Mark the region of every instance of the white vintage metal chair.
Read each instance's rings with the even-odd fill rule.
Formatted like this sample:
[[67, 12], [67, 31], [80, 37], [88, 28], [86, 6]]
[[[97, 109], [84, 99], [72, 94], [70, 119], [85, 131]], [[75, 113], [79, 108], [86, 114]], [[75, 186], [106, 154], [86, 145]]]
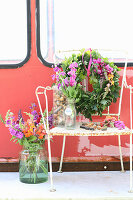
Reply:
[[123, 160], [122, 155], [121, 148], [121, 144], [120, 135], [130, 135], [130, 188], [129, 192], [133, 192], [132, 187], [133, 186], [132, 181], [132, 98], [133, 88], [131, 85], [127, 85], [126, 76], [127, 63], [127, 59], [126, 58], [124, 69], [122, 82], [120, 96], [118, 109], [118, 113], [110, 113], [110, 110], [108, 106], [108, 110], [107, 114], [102, 114], [104, 115], [108, 115], [117, 116], [119, 120], [120, 119], [121, 107], [122, 101], [123, 89], [124, 87], [129, 89], [130, 93], [130, 129], [126, 127], [126, 129], [120, 130], [111, 128], [110, 130], [108, 127], [107, 131], [102, 132], [104, 131], [95, 130], [97, 131], [82, 130], [79, 128], [74, 129], [76, 130], [67, 130], [64, 128], [55, 127], [50, 130], [49, 131], [48, 118], [48, 105], [47, 92], [48, 90], [52, 90], [52, 88], [48, 86], [46, 87], [38, 86], [36, 89], [36, 95], [37, 99], [41, 114], [43, 116], [43, 112], [39, 97], [39, 95], [44, 95], [45, 97], [46, 104], [47, 118], [46, 123], [43, 117], [43, 123], [46, 131], [46, 132], [48, 139], [48, 147], [49, 159], [50, 175], [51, 187], [50, 191], [54, 191], [56, 190], [53, 185], [52, 168], [51, 152], [50, 141], [50, 136], [64, 136], [63, 141], [61, 157], [60, 163], [59, 170], [58, 172], [62, 172], [62, 165], [65, 147], [65, 144], [66, 136], [101, 136], [118, 135], [118, 139], [120, 155], [121, 167], [122, 172], [124, 172]]

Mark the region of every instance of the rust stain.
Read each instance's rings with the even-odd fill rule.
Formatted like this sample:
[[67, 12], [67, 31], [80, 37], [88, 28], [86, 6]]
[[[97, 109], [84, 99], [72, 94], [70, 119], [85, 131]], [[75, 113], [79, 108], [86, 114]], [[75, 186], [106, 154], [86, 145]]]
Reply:
[[[111, 156], [96, 156], [92, 157], [64, 157], [63, 162], [120, 162], [120, 158], [116, 156], [117, 157]], [[54, 163], [55, 162], [60, 162], [60, 157], [57, 157], [52, 159]], [[130, 160], [129, 157], [124, 157], [123, 155], [123, 160], [124, 162], [128, 162]]]
[[[114, 157], [116, 156], [97, 156], [91, 157], [91, 156], [89, 157], [64, 157], [63, 162], [80, 162], [78, 163], [83, 162], [120, 162], [120, 158], [118, 156]], [[19, 162], [19, 158], [9, 157], [0, 157], [0, 163], [17, 163]], [[52, 160], [52, 162], [60, 162], [60, 157], [53, 157]], [[126, 158], [126, 156], [124, 157], [123, 155], [123, 161], [125, 162], [127, 162], [131, 159], [127, 156]]]
[[0, 163], [18, 163], [19, 162], [19, 158], [9, 157], [0, 157]]

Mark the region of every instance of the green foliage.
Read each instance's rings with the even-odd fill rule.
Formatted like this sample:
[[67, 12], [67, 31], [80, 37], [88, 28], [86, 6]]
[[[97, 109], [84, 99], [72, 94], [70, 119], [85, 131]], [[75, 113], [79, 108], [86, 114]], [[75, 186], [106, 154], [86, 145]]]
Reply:
[[[78, 63], [78, 67], [76, 73], [76, 81], [78, 86], [76, 88], [74, 87], [68, 87], [67, 89], [61, 88], [65, 96], [70, 96], [71, 98], [75, 98], [76, 103], [76, 107], [77, 113], [79, 112], [83, 114], [86, 118], [92, 119], [92, 115], [96, 113], [97, 113], [101, 116], [103, 111], [113, 102], [116, 102], [119, 95], [120, 86], [119, 85], [119, 75], [117, 72], [121, 70], [112, 62], [109, 62], [108, 58], [103, 58], [98, 51], [92, 50], [91, 53], [92, 62], [91, 64], [89, 77], [89, 82], [92, 86], [93, 87], [93, 91], [92, 92], [88, 91], [86, 93], [80, 83], [84, 80], [87, 75], [87, 69], [90, 62], [90, 51], [85, 51], [85, 49], [82, 49], [80, 53], [76, 55], [77, 54], [71, 54], [73, 55], [68, 58], [64, 58], [66, 59], [61, 63], [61, 66], [64, 72], [68, 73], [70, 64], [73, 62], [77, 62]], [[101, 59], [102, 64], [103, 62], [102, 68], [103, 72], [102, 76], [100, 75], [98, 70], [102, 66], [97, 63], [94, 63], [93, 59], [98, 60], [96, 59]], [[106, 68], [107, 65], [114, 70], [110, 73]], [[114, 76], [111, 78], [108, 77], [109, 74]]]
[[7, 121], [9, 117], [13, 115], [13, 114], [14, 113], [10, 112], [10, 108], [7, 112], [5, 117], [5, 121]]
[[19, 121], [19, 126], [22, 130], [23, 127], [22, 120], [22, 117]]
[[0, 114], [0, 121], [5, 124], [6, 123]]
[[80, 85], [79, 83], [75, 89], [75, 86], [72, 87], [70, 86], [67, 87], [66, 90], [62, 87], [62, 92], [63, 92], [65, 96], [69, 97], [71, 99], [76, 99], [78, 96]]
[[26, 112], [23, 112], [27, 115], [33, 120], [34, 116], [30, 113]]

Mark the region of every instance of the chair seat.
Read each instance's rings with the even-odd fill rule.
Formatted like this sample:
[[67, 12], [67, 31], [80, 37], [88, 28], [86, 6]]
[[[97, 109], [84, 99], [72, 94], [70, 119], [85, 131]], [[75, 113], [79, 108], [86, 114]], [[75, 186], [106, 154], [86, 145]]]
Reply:
[[60, 127], [55, 127], [51, 129], [50, 128], [49, 134], [53, 136], [59, 135], [61, 136], [65, 136], [63, 135], [68, 136], [102, 136], [117, 135], [129, 135], [131, 134], [131, 130], [127, 127], [125, 127], [125, 129], [120, 130], [117, 128], [107, 128], [107, 130], [105, 131], [95, 129], [97, 130], [87, 130], [80, 128], [77, 124], [77, 127], [76, 128], [72, 130], [68, 130], [63, 127], [64, 128]]

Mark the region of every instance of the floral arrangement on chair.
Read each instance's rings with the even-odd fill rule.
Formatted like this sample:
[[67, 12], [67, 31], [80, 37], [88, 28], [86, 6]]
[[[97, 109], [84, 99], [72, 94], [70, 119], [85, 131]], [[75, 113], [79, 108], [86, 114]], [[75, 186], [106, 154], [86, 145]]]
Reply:
[[[61, 89], [65, 96], [70, 98], [74, 98], [76, 103], [76, 108], [78, 114], [79, 112], [91, 120], [93, 114], [97, 113], [101, 116], [103, 111], [105, 110], [107, 106], [111, 105], [112, 102], [116, 102], [119, 95], [120, 86], [119, 85], [119, 76], [118, 72], [120, 70], [113, 62], [109, 62], [108, 58], [104, 58], [100, 55], [98, 51], [92, 50], [91, 49], [85, 50], [84, 49], [78, 54], [73, 54], [68, 58], [67, 58], [58, 65], [53, 65], [53, 69], [56, 74], [53, 74], [52, 78], [56, 80], [59, 89]], [[84, 88], [81, 83], [86, 77], [87, 75], [89, 82], [92, 86], [93, 90], [91, 91], [84, 91]]]

